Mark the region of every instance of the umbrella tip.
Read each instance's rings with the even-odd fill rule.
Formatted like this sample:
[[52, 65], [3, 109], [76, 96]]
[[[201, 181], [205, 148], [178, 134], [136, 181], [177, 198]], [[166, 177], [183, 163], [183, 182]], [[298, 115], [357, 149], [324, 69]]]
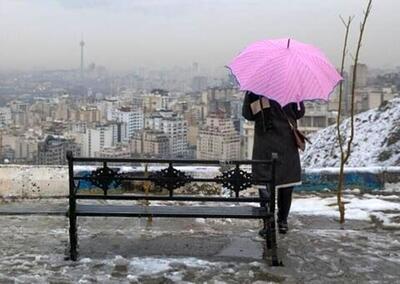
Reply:
[[290, 38], [288, 38], [287, 47], [288, 49], [290, 45]]

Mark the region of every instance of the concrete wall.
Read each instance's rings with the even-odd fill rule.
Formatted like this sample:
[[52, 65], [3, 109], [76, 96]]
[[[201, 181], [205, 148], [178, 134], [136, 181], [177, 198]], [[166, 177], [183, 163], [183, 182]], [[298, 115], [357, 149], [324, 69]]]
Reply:
[[39, 166], [17, 165], [0, 165], [0, 197], [7, 197], [11, 196], [20, 197], [35, 197], [58, 196], [66, 196], [68, 193], [68, 174], [67, 167], [63, 166]]
[[[385, 185], [389, 183], [400, 183], [400, 167], [370, 167], [366, 168], [345, 168], [344, 176], [345, 178], [345, 187], [352, 189], [357, 188], [363, 191], [376, 191], [385, 189]], [[305, 169], [303, 172], [302, 185], [296, 188], [296, 190], [307, 191], [315, 191], [327, 189], [336, 189], [339, 175], [339, 168], [326, 168], [322, 169]]]
[[[37, 197], [68, 196], [68, 171], [66, 166], [39, 166], [17, 165], [0, 165], [0, 197]], [[348, 168], [345, 173], [346, 183], [346, 188], [358, 188], [362, 191], [367, 191], [380, 190], [384, 189], [386, 183], [400, 183], [400, 167], [392, 167], [390, 168]], [[297, 188], [297, 190], [308, 191], [317, 191], [327, 189], [335, 189], [337, 185], [338, 169], [313, 169], [305, 170], [303, 174], [303, 185]], [[212, 177], [220, 174], [217, 167], [201, 167], [197, 168], [193, 167], [188, 167], [188, 173], [198, 177]], [[84, 175], [90, 173], [90, 168], [86, 167], [77, 167], [76, 170]], [[84, 185], [83, 187], [89, 188]]]

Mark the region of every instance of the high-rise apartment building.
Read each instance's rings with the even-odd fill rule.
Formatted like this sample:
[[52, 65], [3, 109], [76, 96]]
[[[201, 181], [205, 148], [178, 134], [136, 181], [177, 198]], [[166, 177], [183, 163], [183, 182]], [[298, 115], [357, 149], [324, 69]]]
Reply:
[[134, 134], [137, 131], [141, 130], [143, 127], [144, 119], [144, 115], [142, 110], [138, 109], [132, 109], [128, 107], [122, 107], [117, 109], [112, 112], [112, 120], [124, 123], [125, 130], [126, 136], [122, 138], [124, 141], [128, 141]]
[[170, 139], [169, 139], [168, 135], [161, 131], [153, 130], [146, 129], [139, 132], [136, 132], [130, 142], [130, 145], [132, 153], [155, 158], [168, 158], [170, 155], [170, 147], [169, 143]]
[[305, 102], [306, 109], [305, 114], [298, 122], [298, 126], [300, 130], [307, 134], [314, 132], [327, 127], [330, 125], [335, 123], [336, 119], [336, 113], [328, 110], [329, 105], [325, 103], [311, 102]]
[[240, 135], [235, 129], [234, 125], [231, 119], [219, 114], [212, 114], [207, 117], [205, 126], [199, 130], [197, 145], [197, 159], [212, 159], [229, 160], [240, 159]]
[[101, 113], [101, 117], [102, 121], [109, 121], [113, 120], [113, 112], [117, 106], [118, 104], [118, 99], [116, 98], [105, 98], [97, 104], [99, 109]]
[[204, 90], [207, 89], [208, 85], [208, 78], [205, 76], [194, 76], [191, 83], [192, 90], [195, 92], [199, 92]]
[[4, 127], [10, 124], [12, 121], [11, 109], [8, 107], [0, 107], [0, 128]]
[[170, 156], [176, 158], [176, 157], [181, 158], [186, 157], [187, 153], [188, 145], [188, 141], [187, 136], [188, 126], [187, 122], [182, 115], [179, 115], [171, 111], [160, 111], [149, 116], [146, 120], [146, 128], [161, 131], [167, 135], [169, 139], [169, 143], [170, 151], [169, 149]]
[[109, 158], [130, 158], [131, 156], [131, 152], [128, 146], [126, 145], [119, 145], [117, 146], [108, 147], [104, 147], [99, 151], [94, 153], [95, 158], [96, 157]]
[[245, 159], [252, 159], [253, 146], [254, 142], [254, 134], [255, 136], [254, 127], [254, 123], [249, 121], [245, 121], [243, 124], [242, 147], [242, 157]]
[[59, 165], [66, 164], [66, 153], [71, 150], [75, 156], [80, 156], [81, 152], [80, 146], [73, 140], [64, 138], [59, 136], [47, 135], [45, 139], [38, 143], [37, 160], [38, 164], [53, 165]]
[[169, 100], [168, 96], [168, 92], [161, 90], [154, 90], [153, 92], [149, 94], [145, 94], [142, 101], [143, 103], [143, 108], [146, 113], [150, 113], [155, 111], [166, 110], [168, 109], [168, 100]]
[[79, 109], [76, 114], [77, 118], [76, 120], [89, 123], [96, 122], [100, 122], [101, 120], [101, 111], [95, 106], [84, 106], [80, 108]]
[[82, 155], [85, 156], [94, 157], [96, 152], [100, 152], [104, 147], [111, 147], [120, 142], [122, 128], [120, 123], [108, 123], [104, 124], [97, 124], [90, 126], [86, 127], [86, 132], [82, 136]]
[[[368, 68], [366, 64], [357, 63], [357, 71], [356, 88], [362, 88], [367, 87], [368, 77]], [[354, 66], [353, 64], [350, 68], [350, 80], [352, 83], [353, 77]]]

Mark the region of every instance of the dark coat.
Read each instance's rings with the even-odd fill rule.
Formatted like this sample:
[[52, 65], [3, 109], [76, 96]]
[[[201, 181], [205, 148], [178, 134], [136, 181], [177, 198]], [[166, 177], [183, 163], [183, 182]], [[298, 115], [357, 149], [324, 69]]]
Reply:
[[[277, 187], [287, 187], [301, 183], [301, 168], [299, 154], [293, 133], [287, 119], [289, 118], [291, 123], [297, 125], [297, 120], [304, 116], [305, 111], [304, 104], [300, 102], [300, 111], [296, 103], [287, 104], [283, 109], [277, 102], [270, 100], [270, 108], [259, 112], [254, 116], [249, 105], [261, 97], [247, 91], [244, 99], [242, 113], [245, 118], [250, 121], [255, 121], [255, 129], [253, 153], [252, 158], [256, 160], [271, 159], [271, 153], [278, 153], [278, 161], [276, 171], [276, 183]], [[265, 179], [271, 177], [270, 166], [264, 165], [255, 165], [251, 168], [255, 179]]]

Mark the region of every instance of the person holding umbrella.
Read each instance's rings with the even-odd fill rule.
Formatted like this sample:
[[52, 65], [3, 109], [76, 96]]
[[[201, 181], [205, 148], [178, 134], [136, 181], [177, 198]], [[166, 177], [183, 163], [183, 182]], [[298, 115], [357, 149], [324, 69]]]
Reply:
[[[246, 92], [243, 104], [242, 113], [247, 120], [255, 122], [255, 131], [253, 151], [253, 159], [264, 160], [271, 159], [271, 153], [278, 153], [279, 162], [276, 169], [276, 188], [278, 192], [277, 204], [278, 208], [277, 220], [278, 224], [278, 229], [281, 234], [285, 234], [288, 230], [288, 225], [287, 220], [291, 206], [293, 187], [301, 184], [301, 168], [298, 148], [295, 142], [290, 124], [288, 122], [288, 118], [295, 126], [297, 120], [304, 116], [305, 111], [304, 104], [300, 102], [300, 110], [296, 103], [291, 103], [282, 108], [277, 102], [255, 94], [251, 92]], [[270, 172], [267, 165], [260, 164], [252, 166], [252, 174], [255, 179], [270, 179]], [[259, 190], [261, 196], [267, 195], [266, 189], [263, 185]], [[260, 233], [263, 237], [266, 232], [263, 228]]]
[[[255, 121], [255, 132], [253, 152], [253, 159], [261, 160], [270, 159], [272, 153], [278, 153], [278, 161], [276, 171], [276, 188], [278, 192], [278, 228], [280, 233], [285, 234], [289, 230], [287, 221], [291, 206], [293, 187], [301, 184], [301, 168], [298, 148], [304, 150], [306, 139], [297, 128], [297, 120], [304, 116], [305, 110], [303, 101], [318, 100], [327, 100], [342, 78], [334, 67], [320, 50], [311, 45], [287, 38], [286, 39], [264, 40], [251, 44], [244, 50], [227, 66], [235, 77], [242, 91], [246, 91], [243, 104], [243, 115], [247, 120]], [[268, 166], [262, 165], [253, 165], [252, 170], [253, 176], [257, 179], [269, 179], [271, 174]], [[261, 197], [268, 194], [266, 188], [259, 188]], [[267, 233], [264, 227], [260, 232], [263, 237]]]

